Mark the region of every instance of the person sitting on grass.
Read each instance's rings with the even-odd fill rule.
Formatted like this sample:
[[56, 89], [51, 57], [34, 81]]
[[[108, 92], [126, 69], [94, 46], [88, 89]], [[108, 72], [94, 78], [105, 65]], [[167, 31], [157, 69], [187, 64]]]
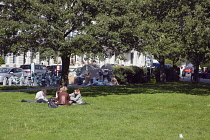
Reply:
[[111, 77], [111, 82], [109, 82], [113, 85], [119, 85], [118, 81], [117, 80], [114, 75]]
[[27, 101], [23, 99], [21, 102], [25, 102], [34, 103], [48, 103], [48, 99], [46, 97], [46, 93], [47, 93], [46, 89], [42, 89], [42, 90], [36, 93], [35, 100], [37, 101]]
[[80, 90], [79, 89], [75, 89], [73, 93], [69, 94], [70, 98], [70, 104], [77, 103], [78, 104], [82, 103], [82, 97], [80, 93]]
[[56, 98], [58, 98], [59, 93], [63, 91], [61, 91], [62, 85], [60, 85], [57, 90], [56, 93]]
[[57, 101], [58, 99], [57, 105], [66, 105], [70, 106], [72, 104], [68, 103], [70, 102], [70, 97], [68, 93], [67, 92], [67, 87], [66, 86], [62, 86], [64, 87], [60, 88], [61, 91], [58, 95]]
[[111, 81], [106, 85], [113, 86], [119, 85], [118, 81], [117, 80], [113, 74], [111, 77]]
[[74, 104], [74, 103], [79, 105], [83, 105], [88, 103], [85, 103], [82, 101], [82, 97], [80, 91], [80, 89], [75, 89], [73, 93], [69, 94], [70, 98], [70, 104]]

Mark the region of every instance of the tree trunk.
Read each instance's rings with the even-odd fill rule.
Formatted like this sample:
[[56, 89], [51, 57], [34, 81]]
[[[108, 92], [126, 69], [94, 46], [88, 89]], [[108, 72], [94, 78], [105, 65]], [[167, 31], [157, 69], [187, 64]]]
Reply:
[[180, 80], [180, 68], [175, 65], [175, 61], [176, 62], [180, 59], [174, 58], [173, 61], [173, 70], [172, 74], [173, 78], [173, 82], [176, 82]]
[[70, 56], [69, 56], [64, 53], [64, 55], [63, 53], [61, 57], [62, 61], [62, 76], [61, 85], [63, 86], [67, 86], [68, 84], [68, 75], [70, 63]]
[[164, 56], [160, 56], [159, 62], [160, 64], [160, 81], [161, 83], [165, 83], [166, 81], [166, 76], [165, 67]]
[[180, 76], [179, 78], [180, 72], [180, 68], [175, 65], [173, 65], [173, 73], [172, 71], [173, 77], [173, 82], [175, 82], [179, 81]]
[[194, 71], [192, 77], [192, 82], [196, 84], [198, 84], [199, 80], [198, 71], [199, 73], [199, 67], [200, 63], [198, 62], [195, 63]]

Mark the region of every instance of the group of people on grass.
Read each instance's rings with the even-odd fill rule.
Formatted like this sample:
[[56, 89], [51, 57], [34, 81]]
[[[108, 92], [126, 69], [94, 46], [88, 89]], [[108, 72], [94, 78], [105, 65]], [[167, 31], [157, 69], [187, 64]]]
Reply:
[[67, 94], [67, 87], [65, 86], [61, 87], [56, 91], [56, 96], [55, 100], [57, 100], [57, 104], [60, 105], [64, 105], [79, 104], [86, 104], [84, 103], [83, 103], [81, 94], [79, 89], [75, 89], [73, 93], [69, 94], [68, 92]]
[[77, 104], [79, 105], [86, 104], [88, 103], [83, 103], [82, 98], [80, 91], [80, 89], [75, 89], [73, 93], [69, 94], [67, 91], [67, 87], [65, 86], [60, 86], [56, 92], [56, 98], [47, 98], [46, 95], [47, 92], [46, 89], [44, 89], [36, 93], [35, 100], [37, 101], [30, 101], [22, 100], [21, 102], [38, 103], [49, 103], [51, 101], [55, 102], [58, 105], [65, 105], [69, 106], [73, 104]]

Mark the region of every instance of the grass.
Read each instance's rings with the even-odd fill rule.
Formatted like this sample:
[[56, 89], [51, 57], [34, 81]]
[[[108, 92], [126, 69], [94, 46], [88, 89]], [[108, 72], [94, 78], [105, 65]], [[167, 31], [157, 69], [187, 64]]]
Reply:
[[[210, 139], [209, 127], [210, 121], [210, 117], [209, 107], [210, 102], [209, 91], [210, 85], [202, 83], [198, 85], [196, 85], [186, 82], [182, 82], [180, 83], [154, 84], [144, 84], [110, 87], [105, 86], [95, 87], [86, 87], [81, 89], [84, 101], [90, 103], [90, 105], [82, 105], [62, 106], [54, 109], [48, 108], [46, 104], [20, 103], [20, 99], [34, 100], [35, 92], [37, 91], [23, 92], [8, 92], [0, 93], [0, 118], [1, 122], [0, 133], [0, 140], [35, 140], [39, 139], [64, 140], [74, 139], [81, 140], [161, 140], [179, 140], [179, 134], [183, 135], [184, 139], [189, 140], [206, 140]], [[54, 96], [55, 90], [48, 90], [48, 97]], [[73, 89], [69, 89], [69, 93], [73, 91]]]

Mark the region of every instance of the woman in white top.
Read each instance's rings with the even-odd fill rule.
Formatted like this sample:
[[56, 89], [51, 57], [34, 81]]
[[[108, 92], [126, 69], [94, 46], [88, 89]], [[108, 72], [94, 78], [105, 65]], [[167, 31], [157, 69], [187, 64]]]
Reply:
[[48, 103], [48, 98], [47, 100], [46, 95], [47, 91], [45, 89], [41, 89], [43, 90], [37, 92], [35, 98], [36, 101], [31, 101], [29, 100], [27, 101], [23, 99], [23, 100], [20, 101], [22, 102], [35, 103]]
[[61, 91], [62, 86], [61, 84], [56, 92], [56, 98], [58, 98], [58, 94], [63, 91]]

